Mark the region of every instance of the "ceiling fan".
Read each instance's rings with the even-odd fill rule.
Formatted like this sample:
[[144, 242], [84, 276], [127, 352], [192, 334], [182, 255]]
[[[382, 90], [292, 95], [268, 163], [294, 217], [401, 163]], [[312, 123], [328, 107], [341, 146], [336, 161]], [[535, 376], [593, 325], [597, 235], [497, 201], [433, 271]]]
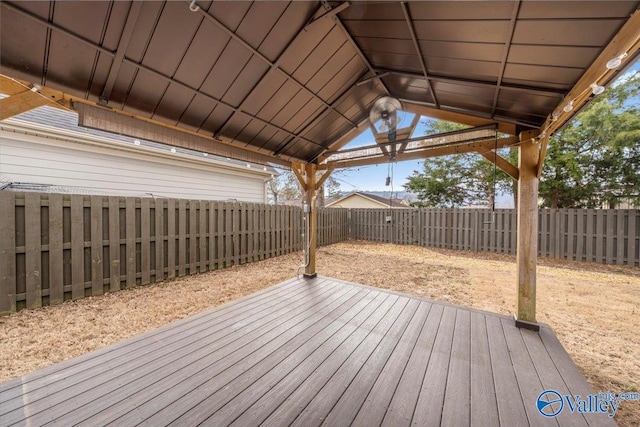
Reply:
[[383, 96], [375, 101], [370, 110], [369, 116], [369, 120], [376, 133], [386, 133], [389, 141], [396, 141], [396, 132], [399, 122], [398, 111], [401, 111], [402, 106], [399, 100], [393, 97], [387, 96]]

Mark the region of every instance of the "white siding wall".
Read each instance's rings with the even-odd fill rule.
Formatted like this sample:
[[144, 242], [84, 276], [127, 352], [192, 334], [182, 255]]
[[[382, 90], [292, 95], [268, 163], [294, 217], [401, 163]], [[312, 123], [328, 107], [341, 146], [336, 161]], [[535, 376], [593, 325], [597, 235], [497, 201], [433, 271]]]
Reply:
[[73, 142], [0, 129], [0, 175], [13, 182], [48, 184], [96, 190], [102, 193], [126, 196], [142, 196], [149, 192], [159, 197], [214, 200], [234, 199], [241, 201], [265, 203], [265, 181], [270, 175], [255, 167], [251, 170], [214, 164], [210, 162], [189, 159], [187, 155], [156, 153], [157, 150], [141, 147], [131, 147], [113, 148], [91, 143]]

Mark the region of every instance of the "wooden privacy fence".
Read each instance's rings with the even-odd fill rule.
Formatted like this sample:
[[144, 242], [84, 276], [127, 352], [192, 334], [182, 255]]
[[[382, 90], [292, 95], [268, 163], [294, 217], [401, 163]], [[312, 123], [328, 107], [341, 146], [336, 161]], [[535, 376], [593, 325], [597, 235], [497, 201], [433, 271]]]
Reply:
[[[350, 209], [350, 238], [355, 239], [443, 248], [516, 254], [517, 240], [516, 210], [512, 209], [499, 209], [493, 212], [487, 209], [458, 209], [429, 208], [425, 209]], [[640, 266], [640, 210], [548, 209], [539, 209], [539, 222], [538, 252], [540, 256], [581, 261]]]
[[[32, 308], [114, 291], [138, 285], [274, 257], [302, 249], [303, 214], [301, 208], [246, 203], [209, 201], [0, 192], [0, 312], [11, 312], [23, 308]], [[318, 245], [324, 245], [348, 239], [347, 211], [327, 209], [319, 215]]]
[[[302, 249], [303, 214], [301, 208], [232, 202], [0, 192], [0, 312], [8, 312], [101, 294], [148, 283], [274, 257]], [[318, 246], [354, 239], [442, 248], [507, 253], [516, 252], [516, 211], [511, 209], [499, 209], [493, 213], [486, 209], [343, 209], [327, 208], [318, 210]], [[640, 266], [640, 210], [540, 209], [538, 255], [569, 260]]]

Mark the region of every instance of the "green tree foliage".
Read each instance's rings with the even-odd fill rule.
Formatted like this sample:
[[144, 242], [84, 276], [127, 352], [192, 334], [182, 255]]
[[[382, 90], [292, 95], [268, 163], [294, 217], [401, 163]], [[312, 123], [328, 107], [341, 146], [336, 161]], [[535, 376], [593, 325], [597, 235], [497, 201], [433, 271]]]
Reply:
[[551, 138], [544, 168], [539, 187], [539, 193], [544, 207], [561, 208], [585, 208], [600, 207], [605, 203], [614, 209], [620, 199], [638, 196], [640, 185], [640, 112], [638, 98], [640, 90], [640, 74], [636, 73], [623, 82], [609, 88], [601, 95], [593, 99], [589, 106], [579, 113], [573, 121]]
[[[478, 154], [463, 154], [425, 159], [422, 171], [415, 171], [409, 177], [405, 189], [418, 195], [418, 201], [413, 203], [414, 206], [423, 207], [458, 207], [471, 204], [485, 204], [491, 206], [494, 200], [494, 165]], [[428, 121], [427, 125], [426, 134], [435, 134], [448, 132], [466, 128], [466, 126], [454, 123], [441, 121]], [[496, 192], [511, 190], [513, 180], [498, 168], [495, 172]], [[513, 157], [513, 153], [506, 156]]]

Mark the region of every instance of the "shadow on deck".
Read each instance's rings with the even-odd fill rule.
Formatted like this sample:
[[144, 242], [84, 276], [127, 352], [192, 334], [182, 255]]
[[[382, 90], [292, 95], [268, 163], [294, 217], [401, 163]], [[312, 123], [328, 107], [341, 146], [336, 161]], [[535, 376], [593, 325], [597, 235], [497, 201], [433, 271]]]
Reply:
[[510, 317], [464, 308], [323, 277], [310, 280], [290, 280], [238, 300], [111, 346], [2, 384], [0, 390], [0, 425], [41, 425], [46, 423], [94, 425], [154, 425], [266, 425], [412, 425], [615, 425], [607, 416], [574, 414], [566, 408], [556, 418], [545, 418], [537, 411], [536, 402], [542, 390], [553, 389], [560, 393], [584, 396], [593, 392], [549, 327], [543, 324], [539, 333], [517, 328]]

